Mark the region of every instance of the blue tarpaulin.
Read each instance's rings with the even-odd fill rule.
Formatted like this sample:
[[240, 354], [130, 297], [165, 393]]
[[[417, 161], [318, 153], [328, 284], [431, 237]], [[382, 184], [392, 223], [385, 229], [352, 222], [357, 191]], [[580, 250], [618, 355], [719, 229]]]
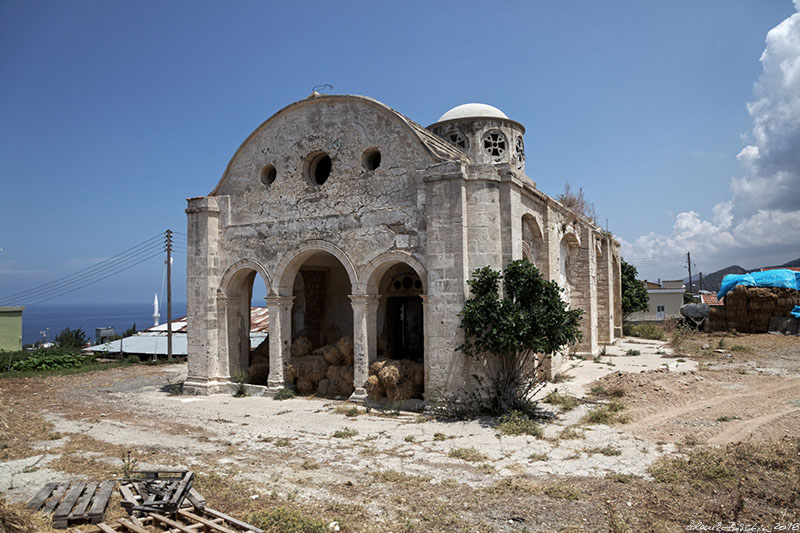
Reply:
[[756, 287], [782, 287], [800, 290], [800, 272], [796, 272], [788, 269], [776, 269], [762, 272], [755, 272], [747, 274], [730, 274], [725, 276], [722, 281], [720, 290], [717, 294], [717, 299], [721, 299], [731, 290], [738, 285], [742, 285]]
[[790, 312], [791, 315], [795, 318], [796, 318], [800, 319], [800, 305], [795, 305], [793, 309]]

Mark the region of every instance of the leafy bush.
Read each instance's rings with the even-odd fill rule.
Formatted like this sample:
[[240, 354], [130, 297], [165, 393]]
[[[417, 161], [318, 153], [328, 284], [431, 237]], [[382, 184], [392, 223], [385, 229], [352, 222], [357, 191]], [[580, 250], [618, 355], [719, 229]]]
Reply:
[[275, 393], [274, 398], [276, 400], [282, 400], [291, 399], [295, 397], [295, 392], [291, 389], [284, 387]]
[[73, 330], [67, 327], [58, 334], [55, 338], [55, 342], [62, 348], [82, 348], [87, 342], [87, 338], [85, 332], [80, 328]]
[[582, 315], [582, 310], [569, 310], [561, 297], [561, 290], [555, 282], [545, 280], [534, 265], [525, 259], [510, 262], [502, 272], [486, 267], [474, 271], [468, 284], [472, 292], [461, 313], [461, 326], [465, 334], [465, 343], [458, 348], [474, 361], [481, 372], [473, 375], [479, 385], [484, 411], [493, 415], [501, 415], [516, 410], [533, 413], [535, 406], [530, 398], [544, 386], [545, 378], [539, 371], [542, 360], [537, 354], [553, 354], [564, 346], [580, 340], [579, 322]]
[[94, 359], [82, 356], [73, 348], [50, 347], [52, 348], [42, 348], [32, 351], [0, 352], [0, 372], [10, 371], [15, 372], [37, 371], [74, 368], [81, 367]]

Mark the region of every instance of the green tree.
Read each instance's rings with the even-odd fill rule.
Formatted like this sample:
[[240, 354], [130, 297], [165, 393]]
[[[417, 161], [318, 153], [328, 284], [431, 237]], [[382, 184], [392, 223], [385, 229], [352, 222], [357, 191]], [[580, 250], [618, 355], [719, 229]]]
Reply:
[[458, 348], [476, 362], [483, 372], [474, 376], [478, 382], [482, 410], [497, 416], [517, 409], [530, 414], [534, 405], [530, 399], [545, 383], [546, 378], [538, 371], [544, 359], [536, 356], [543, 353], [548, 357], [565, 345], [577, 342], [581, 339], [579, 322], [583, 312], [579, 310], [569, 310], [561, 297], [561, 290], [555, 282], [544, 280], [535, 266], [526, 260], [518, 260], [510, 263], [502, 273], [486, 267], [474, 271], [468, 283], [471, 289], [471, 295], [461, 313], [461, 327], [465, 333], [465, 343]]
[[62, 348], [75, 348], [80, 349], [86, 344], [87, 340], [85, 332], [80, 328], [73, 330], [67, 327], [58, 334], [55, 338], [55, 342]]
[[621, 262], [621, 279], [623, 320], [626, 322], [631, 314], [640, 311], [647, 311], [649, 308], [649, 296], [643, 282], [636, 279], [638, 274], [636, 269], [633, 265], [626, 263], [623, 258]]

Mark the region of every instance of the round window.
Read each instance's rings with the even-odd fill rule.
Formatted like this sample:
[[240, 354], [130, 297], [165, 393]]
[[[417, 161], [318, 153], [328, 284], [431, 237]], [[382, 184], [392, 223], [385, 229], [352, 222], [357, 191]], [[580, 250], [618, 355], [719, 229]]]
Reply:
[[489, 130], [483, 137], [483, 146], [484, 150], [492, 159], [496, 161], [502, 158], [505, 154], [507, 150], [507, 144], [506, 139], [503, 133], [497, 130]]
[[310, 183], [319, 186], [323, 185], [327, 180], [330, 175], [332, 167], [332, 162], [330, 157], [327, 153], [319, 151], [320, 152], [314, 152], [306, 157], [306, 177]]
[[264, 185], [268, 187], [275, 181], [277, 173], [275, 168], [272, 164], [268, 164], [264, 166], [261, 172], [261, 181]]

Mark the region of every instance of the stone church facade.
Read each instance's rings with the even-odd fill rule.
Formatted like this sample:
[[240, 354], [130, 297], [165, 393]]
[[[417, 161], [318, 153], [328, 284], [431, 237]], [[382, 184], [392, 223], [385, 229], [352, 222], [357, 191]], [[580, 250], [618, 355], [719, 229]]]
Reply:
[[[558, 281], [570, 306], [583, 309], [582, 342], [568, 351], [589, 357], [621, 334], [620, 244], [608, 233], [538, 190], [525, 172], [524, 127], [490, 105], [468, 104], [450, 110], [426, 129], [392, 109], [364, 96], [314, 94], [277, 112], [247, 138], [234, 155], [215, 189], [209, 195], [188, 199], [188, 376], [184, 390], [200, 395], [224, 391], [235, 376], [247, 371], [250, 355], [248, 332], [252, 287], [258, 273], [265, 284], [270, 321], [267, 390], [284, 386], [293, 343], [301, 335], [316, 348], [345, 337], [352, 338], [353, 399], [364, 398], [370, 364], [379, 358], [407, 359], [422, 362], [425, 394], [454, 392], [470, 385], [470, 362], [456, 349], [463, 340], [458, 316], [468, 295], [467, 280], [475, 269], [486, 266], [500, 269], [513, 259], [528, 258], [546, 278]], [[556, 354], [549, 368], [555, 373], [563, 356]]]

